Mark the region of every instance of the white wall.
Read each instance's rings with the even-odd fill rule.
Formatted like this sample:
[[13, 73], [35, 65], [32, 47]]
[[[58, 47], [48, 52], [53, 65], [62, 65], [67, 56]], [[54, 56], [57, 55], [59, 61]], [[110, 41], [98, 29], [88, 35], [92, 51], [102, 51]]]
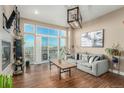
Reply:
[[[13, 56], [13, 34], [12, 31], [13, 33], [12, 29], [13, 29], [12, 27], [9, 31], [12, 33], [9, 33], [2, 28], [3, 26], [2, 27], [3, 17], [2, 15], [3, 11], [3, 6], [0, 5], [0, 75], [1, 73], [6, 74], [11, 74], [12, 72], [12, 65], [11, 65], [13, 61], [14, 63]], [[9, 64], [2, 72], [2, 50], [1, 41], [3, 40], [9, 42], [11, 42], [11, 64]], [[13, 8], [13, 6], [8, 6], [9, 8]], [[7, 12], [7, 11], [6, 10], [6, 12]]]

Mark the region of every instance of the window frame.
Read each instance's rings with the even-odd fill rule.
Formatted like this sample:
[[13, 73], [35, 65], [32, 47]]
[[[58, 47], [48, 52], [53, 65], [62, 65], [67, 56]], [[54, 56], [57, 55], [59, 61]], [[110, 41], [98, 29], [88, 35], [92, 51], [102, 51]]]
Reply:
[[[66, 30], [54, 29], [54, 28], [50, 28], [50, 27], [42, 26], [37, 24], [32, 24], [32, 23], [24, 23], [24, 30], [25, 30], [25, 25], [32, 25], [33, 26], [33, 32], [30, 33], [30, 32], [26, 32], [24, 31], [23, 35], [27, 34], [27, 35], [33, 35], [34, 36], [34, 56], [33, 56], [34, 58], [33, 59], [36, 59], [35, 55], [36, 56], [36, 51], [35, 50], [36, 50], [36, 37], [39, 37], [40, 36], [42, 38], [42, 37], [47, 37], [48, 38], [48, 56], [49, 56], [49, 48], [50, 46], [49, 46], [49, 40], [50, 38], [57, 38], [57, 42], [58, 42], [57, 49], [58, 51], [57, 51], [57, 58], [59, 58], [59, 52], [60, 52], [60, 41], [61, 39], [65, 39], [65, 45], [67, 47], [67, 31]], [[42, 27], [42, 28], [46, 28], [50, 30], [50, 29], [56, 30], [58, 32], [58, 35], [57, 36], [51, 35], [48, 34], [48, 35], [45, 35], [45, 34], [37, 34], [37, 27]], [[65, 31], [65, 33], [66, 35], [65, 36], [62, 36], [60, 34], [61, 31]], [[42, 41], [41, 42], [42, 43]], [[41, 46], [42, 47], [42, 45]], [[48, 32], [49, 33], [49, 32]], [[42, 48], [41, 49], [42, 49]], [[42, 50], [41, 50], [42, 51]]]

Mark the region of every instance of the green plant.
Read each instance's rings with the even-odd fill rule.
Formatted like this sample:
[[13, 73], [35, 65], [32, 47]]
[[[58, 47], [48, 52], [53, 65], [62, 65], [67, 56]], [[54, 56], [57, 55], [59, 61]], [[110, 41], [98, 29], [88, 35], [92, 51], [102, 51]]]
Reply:
[[112, 48], [107, 48], [106, 47], [105, 52], [111, 56], [121, 56], [121, 51], [119, 51], [119, 44], [115, 45], [117, 44], [113, 44]]
[[12, 75], [0, 75], [0, 88], [12, 88], [13, 86], [13, 80]]
[[105, 50], [107, 54], [109, 54], [111, 56], [120, 56], [121, 54], [119, 50], [118, 49], [106, 48]]

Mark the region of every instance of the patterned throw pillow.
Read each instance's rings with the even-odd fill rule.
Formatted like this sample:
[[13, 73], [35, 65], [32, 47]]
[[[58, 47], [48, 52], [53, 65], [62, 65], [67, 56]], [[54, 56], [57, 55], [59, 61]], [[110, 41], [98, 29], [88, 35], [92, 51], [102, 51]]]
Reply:
[[100, 57], [98, 56], [97, 55], [94, 59], [94, 61], [96, 61], [100, 60]]
[[89, 59], [88, 63], [89, 61], [90, 65], [93, 61], [94, 59], [94, 56], [90, 56]]
[[97, 61], [101, 58], [98, 56], [93, 56], [89, 57], [89, 61], [87, 62], [92, 63], [94, 63], [92, 62]]
[[90, 58], [94, 56], [87, 55], [89, 56], [87, 56], [88, 61], [89, 63]]

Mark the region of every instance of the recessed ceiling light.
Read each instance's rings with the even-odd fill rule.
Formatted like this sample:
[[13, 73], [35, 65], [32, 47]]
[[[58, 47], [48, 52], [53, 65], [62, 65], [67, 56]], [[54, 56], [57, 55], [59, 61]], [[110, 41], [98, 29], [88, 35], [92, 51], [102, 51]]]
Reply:
[[36, 9], [34, 12], [36, 15], [39, 14], [39, 13]]

